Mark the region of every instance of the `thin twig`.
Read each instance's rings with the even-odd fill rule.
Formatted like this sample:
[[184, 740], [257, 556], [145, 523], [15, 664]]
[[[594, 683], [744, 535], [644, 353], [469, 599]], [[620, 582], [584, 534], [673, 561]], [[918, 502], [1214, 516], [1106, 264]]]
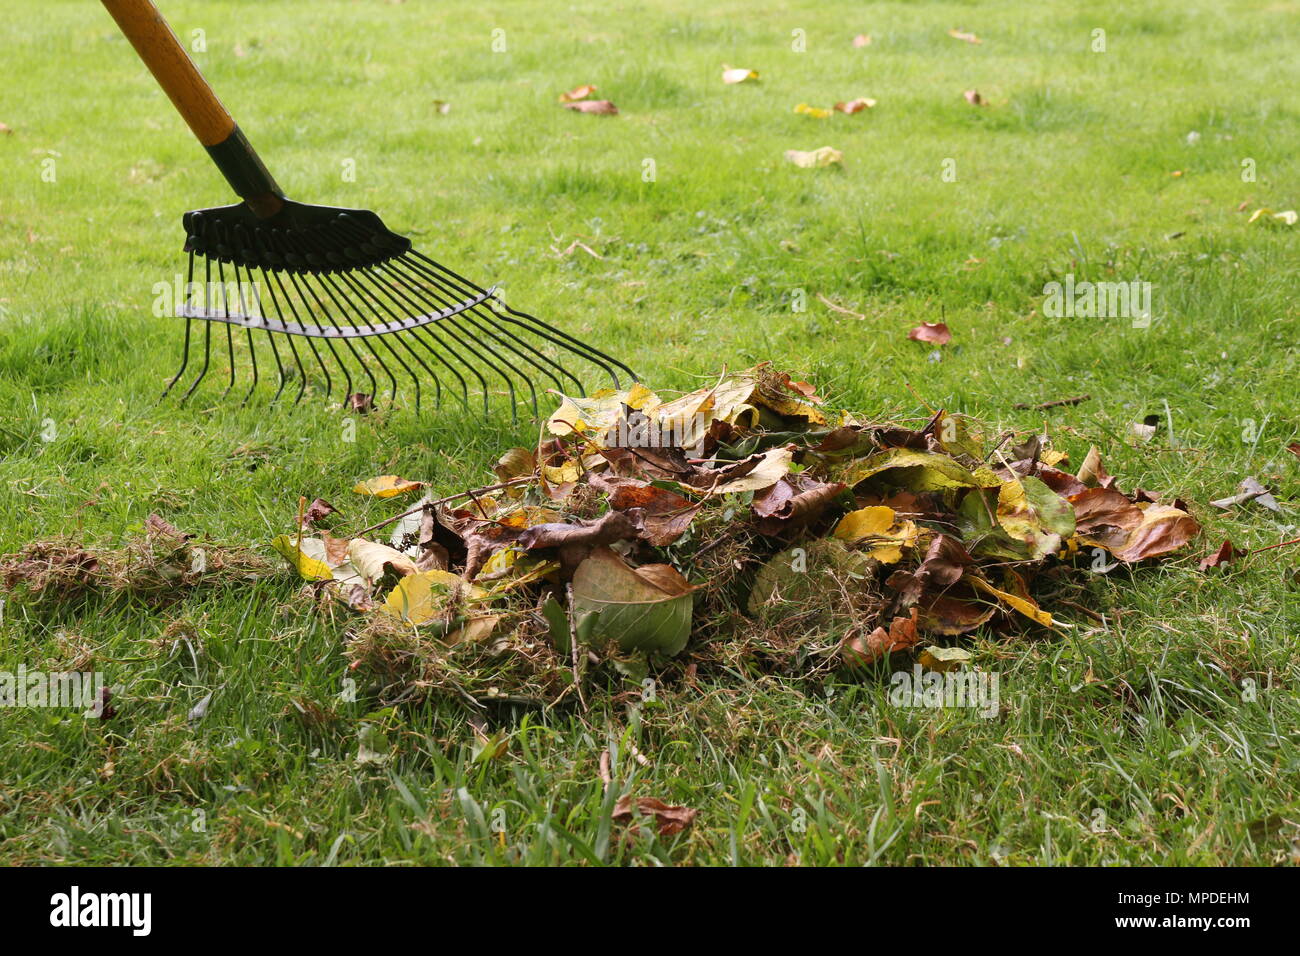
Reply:
[[824, 294], [818, 293], [816, 298], [830, 309], [838, 313], [847, 315], [862, 320], [866, 320], [867, 316], [838, 305], [829, 300]]
[[1246, 552], [1247, 555], [1275, 549], [1294, 544], [1300, 543], [1300, 538], [1295, 538], [1275, 544], [1252, 550]]
[[1013, 405], [1013, 408], [1020, 410], [1034, 410], [1039, 411], [1064, 406], [1072, 406], [1080, 404], [1091, 399], [1090, 395], [1086, 394], [1070, 398], [1061, 399], [1045, 402], [1035, 405], [1020, 403]]
[[473, 498], [477, 494], [504, 489], [519, 484], [532, 481], [532, 475], [511, 479], [505, 482], [476, 489], [460, 492], [437, 500], [425, 502], [406, 511], [390, 517], [357, 532], [355, 536], [359, 537], [403, 518], [433, 507], [467, 497]]

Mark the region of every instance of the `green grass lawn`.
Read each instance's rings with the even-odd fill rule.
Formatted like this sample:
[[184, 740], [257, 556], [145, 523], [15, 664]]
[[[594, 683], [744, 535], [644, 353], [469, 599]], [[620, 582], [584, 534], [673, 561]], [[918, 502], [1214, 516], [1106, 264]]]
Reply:
[[[1224, 538], [1256, 548], [1292, 537], [1300, 462], [1285, 446], [1300, 437], [1296, 229], [1246, 223], [1251, 211], [1300, 206], [1295, 2], [1069, 3], [606, 3], [167, 0], [162, 8], [182, 38], [205, 30], [199, 65], [293, 198], [374, 209], [436, 258], [627, 361], [657, 390], [691, 389], [729, 369], [769, 359], [811, 381], [838, 407], [919, 417], [926, 403], [984, 418], [991, 429], [1047, 427], [1076, 464], [1095, 440], [1120, 483], [1181, 495], [1208, 528], [1197, 547], [1162, 566], [1093, 576], [1089, 599], [1108, 625], [1060, 607], [1069, 636], [977, 634], [976, 664], [1000, 674], [1001, 713], [891, 707], [885, 679], [806, 683], [749, 672], [663, 682], [653, 703], [612, 682], [589, 689], [589, 710], [494, 710], [482, 718], [486, 749], [459, 702], [440, 700], [383, 713], [363, 675], [357, 700], [344, 701], [346, 615], [313, 612], [288, 571], [239, 587], [195, 593], [162, 610], [123, 600], [35, 607], [9, 599], [0, 624], [0, 669], [101, 669], [119, 690], [107, 723], [56, 710], [0, 710], [0, 862], [115, 863], [1276, 864], [1300, 860], [1299, 549], [1270, 550], [1218, 573], [1198, 572], [1196, 556]], [[397, 510], [349, 495], [356, 480], [390, 471], [431, 481], [434, 494], [485, 484], [498, 451], [536, 439], [536, 421], [395, 412], [355, 420], [312, 393], [299, 409], [217, 402], [218, 388], [183, 408], [157, 398], [179, 359], [178, 320], [152, 316], [153, 287], [182, 268], [180, 213], [230, 201], [227, 188], [102, 8], [91, 0], [10, 0], [0, 30], [7, 63], [0, 109], [0, 271], [0, 553], [64, 534], [115, 547], [152, 512], [210, 540], [260, 549], [291, 526], [299, 495], [331, 498], [358, 528]], [[1043, 284], [1064, 277], [1153, 283], [1154, 322], [1043, 316]], [[609, 820], [621, 792], [699, 808], [693, 828], [665, 839]], [[1287, 513], [1209, 508], [1249, 474], [1273, 486]], [[616, 118], [560, 109], [558, 93], [587, 82], [620, 107]], [[384, 766], [356, 764], [362, 718], [382, 724], [395, 756]], [[906, 330], [943, 316], [955, 336], [936, 361]], [[796, 169], [783, 152], [829, 145], [844, 152], [843, 168]], [[879, 102], [867, 112], [818, 121], [793, 111], [865, 95]], [[1128, 427], [1151, 413], [1173, 424], [1143, 445]], [[1038, 414], [1013, 407], [1086, 394], [1091, 401]], [[758, 69], [760, 81], [724, 86], [722, 64]], [[604, 793], [597, 764], [608, 746], [615, 785]], [[559, 255], [577, 237], [598, 254]], [[214, 692], [202, 722], [186, 715]]]

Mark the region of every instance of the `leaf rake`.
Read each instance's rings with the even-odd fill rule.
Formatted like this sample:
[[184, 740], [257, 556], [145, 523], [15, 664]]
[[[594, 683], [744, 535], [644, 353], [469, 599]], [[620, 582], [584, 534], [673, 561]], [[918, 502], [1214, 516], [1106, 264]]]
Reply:
[[[182, 362], [163, 395], [187, 380], [180, 402], [190, 399], [213, 368], [213, 351], [226, 355], [225, 396], [237, 389], [238, 367], [246, 360], [252, 375], [243, 400], [246, 404], [274, 368], [274, 404], [291, 391], [295, 404], [302, 400], [310, 383], [323, 385], [326, 400], [339, 388], [343, 401], [365, 409], [384, 391], [395, 405], [401, 383], [410, 382], [417, 411], [430, 382], [437, 408], [447, 396], [469, 410], [480, 394], [485, 416], [493, 393], [506, 395], [513, 415], [522, 400], [538, 415], [537, 386], [548, 382], [562, 394], [583, 394], [583, 384], [566, 363], [575, 358], [606, 373], [618, 388], [620, 372], [634, 382], [637, 377], [625, 364], [543, 321], [506, 305], [495, 286], [485, 289], [414, 249], [409, 239], [388, 229], [374, 211], [303, 204], [286, 197], [229, 113], [215, 95], [151, 0], [102, 0], [108, 10], [242, 202], [187, 212], [183, 218], [188, 267], [176, 313], [186, 320]], [[190, 359], [201, 338], [201, 361]]]

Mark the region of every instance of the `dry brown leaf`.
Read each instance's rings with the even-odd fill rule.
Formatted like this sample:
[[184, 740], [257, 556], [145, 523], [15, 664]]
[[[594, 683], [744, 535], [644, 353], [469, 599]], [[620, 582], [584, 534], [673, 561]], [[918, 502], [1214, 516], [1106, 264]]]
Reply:
[[[681, 832], [691, 825], [698, 813], [697, 809], [670, 805], [656, 798], [643, 797], [635, 800], [636, 809], [642, 816], [653, 817], [657, 825], [657, 834], [662, 837], [670, 836]], [[633, 819], [633, 797], [625, 796], [617, 801], [612, 816], [613, 820], [625, 822]]]
[[908, 332], [908, 339], [939, 345], [944, 345], [951, 341], [951, 333], [947, 325], [942, 322], [933, 323], [923, 322]]
[[965, 32], [952, 29], [948, 31], [948, 36], [973, 44], [979, 44], [983, 41], [973, 33]]
[[321, 520], [331, 514], [338, 513], [338, 509], [327, 501], [321, 498], [314, 498], [304, 513], [304, 524], [313, 524]]
[[1203, 558], [1199, 563], [1200, 570], [1204, 571], [1208, 569], [1223, 566], [1235, 561], [1248, 553], [1235, 548], [1229, 539], [1225, 539], [1220, 547], [1215, 551]]
[[617, 115], [619, 111], [615, 105], [610, 100], [582, 100], [582, 101], [563, 103], [564, 108], [579, 112], [597, 115]]
[[968, 103], [974, 106], [980, 106], [987, 105], [985, 100], [981, 96], [977, 90], [969, 89], [962, 94]]
[[840, 649], [841, 660], [852, 668], [866, 666], [894, 652], [913, 647], [920, 640], [917, 611], [914, 607], [908, 617], [894, 617], [887, 632], [883, 627], [876, 627], [869, 635], [846, 638]]
[[798, 167], [805, 168], [818, 168], [842, 163], [843, 153], [827, 145], [811, 151], [787, 150], [784, 157]]
[[692, 520], [702, 507], [702, 503], [695, 503], [671, 491], [643, 482], [631, 482], [618, 485], [610, 499], [610, 507], [617, 511], [625, 512], [638, 508], [644, 513], [643, 524], [645, 540], [658, 548], [674, 542], [686, 531]]
[[853, 38], [852, 43], [853, 47], [858, 48], [862, 48], [871, 45], [872, 41], [872, 37], [867, 34], [859, 34]]
[[560, 95], [559, 102], [564, 103], [569, 103], [584, 100], [588, 98], [597, 90], [596, 86], [587, 84], [578, 86], [571, 90], [564, 92]]
[[874, 99], [866, 97], [860, 97], [849, 101], [837, 102], [834, 106], [835, 110], [845, 114], [854, 114], [872, 108], [876, 105], [877, 101]]

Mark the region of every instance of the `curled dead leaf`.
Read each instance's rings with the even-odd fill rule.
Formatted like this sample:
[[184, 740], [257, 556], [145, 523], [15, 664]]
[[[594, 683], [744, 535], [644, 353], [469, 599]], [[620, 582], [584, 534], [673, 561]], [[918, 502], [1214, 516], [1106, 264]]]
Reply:
[[822, 168], [834, 165], [842, 165], [843, 153], [827, 145], [811, 151], [787, 150], [785, 154], [786, 159], [801, 168]]
[[672, 806], [656, 798], [642, 797], [635, 800], [629, 795], [620, 798], [615, 805], [612, 816], [613, 820], [624, 822], [632, 820], [634, 816], [633, 806], [641, 816], [654, 818], [658, 835], [662, 837], [670, 836], [681, 832], [691, 825], [698, 814], [697, 810], [683, 806]]
[[598, 115], [617, 115], [619, 110], [610, 100], [582, 100], [575, 102], [567, 102], [563, 104], [564, 108], [583, 113]]
[[847, 101], [835, 103], [834, 108], [835, 110], [845, 114], [855, 114], [875, 107], [878, 102], [874, 99], [865, 97], [861, 97]]
[[932, 323], [928, 322], [923, 322], [908, 332], [908, 339], [938, 345], [944, 345], [951, 341], [951, 333], [947, 325], [943, 322]]
[[562, 103], [569, 103], [584, 100], [590, 97], [597, 90], [597, 86], [587, 84], [578, 86], [571, 90], [561, 93], [559, 100]]

